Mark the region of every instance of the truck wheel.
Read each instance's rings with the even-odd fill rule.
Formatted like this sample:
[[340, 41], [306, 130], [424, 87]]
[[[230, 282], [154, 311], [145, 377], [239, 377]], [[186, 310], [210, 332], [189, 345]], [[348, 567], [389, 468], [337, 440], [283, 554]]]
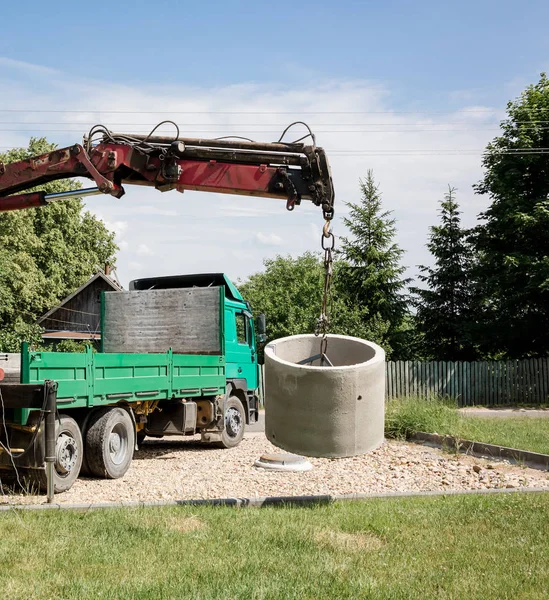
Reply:
[[227, 401], [225, 413], [225, 426], [221, 436], [221, 441], [213, 444], [217, 447], [224, 448], [233, 448], [240, 444], [244, 436], [246, 419], [244, 407], [238, 397], [232, 395]]
[[98, 411], [91, 419], [86, 435], [86, 452], [88, 465], [92, 474], [96, 476], [111, 479], [120, 478], [126, 473], [132, 461], [135, 443], [133, 422], [127, 411], [121, 408], [105, 408]]
[[[57, 433], [54, 468], [54, 489], [55, 493], [59, 493], [64, 492], [70, 489], [78, 477], [81, 469], [83, 454], [83, 441], [79, 426], [74, 419], [66, 415], [60, 415], [56, 422], [56, 431]], [[46, 471], [39, 470], [30, 472], [31, 481], [43, 491], [47, 491], [47, 484]]]

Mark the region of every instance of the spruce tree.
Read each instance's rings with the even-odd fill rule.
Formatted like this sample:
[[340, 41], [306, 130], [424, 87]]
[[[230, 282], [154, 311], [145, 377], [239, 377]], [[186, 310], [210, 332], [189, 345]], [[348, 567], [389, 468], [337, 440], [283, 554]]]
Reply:
[[449, 186], [448, 190], [440, 204], [440, 225], [430, 227], [430, 233], [427, 247], [434, 259], [434, 267], [419, 265], [421, 273], [417, 278], [425, 284], [425, 288], [413, 288], [417, 310], [416, 319], [417, 328], [422, 337], [422, 353], [428, 358], [436, 360], [472, 360], [476, 353], [472, 339], [472, 298], [471, 275], [472, 253], [467, 237], [469, 232], [461, 227], [460, 211], [455, 196], [455, 189]]
[[366, 179], [360, 182], [362, 198], [359, 204], [347, 203], [350, 213], [343, 220], [351, 235], [350, 237], [341, 237], [338, 255], [344, 260], [337, 285], [340, 294], [344, 294], [350, 306], [357, 307], [361, 310], [367, 322], [371, 323], [375, 330], [380, 332], [380, 339], [374, 340], [381, 344], [392, 357], [397, 359], [403, 356], [407, 341], [405, 332], [408, 313], [405, 289], [410, 280], [402, 277], [406, 268], [400, 264], [404, 251], [395, 243], [396, 228], [392, 213], [383, 209], [381, 196], [373, 175], [373, 171], [369, 170]]

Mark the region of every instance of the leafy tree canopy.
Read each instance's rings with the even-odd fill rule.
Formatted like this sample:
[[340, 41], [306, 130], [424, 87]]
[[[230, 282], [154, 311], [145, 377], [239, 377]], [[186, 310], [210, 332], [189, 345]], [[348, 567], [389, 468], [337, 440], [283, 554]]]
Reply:
[[[277, 339], [286, 336], [314, 332], [320, 314], [324, 282], [324, 263], [318, 255], [311, 253], [306, 253], [296, 258], [279, 256], [274, 259], [268, 259], [264, 261], [265, 271], [251, 275], [248, 280], [238, 285], [243, 296], [250, 301], [256, 314], [265, 313], [267, 320], [267, 336], [269, 340]], [[346, 334], [373, 340], [381, 339], [386, 330], [386, 325], [375, 319], [367, 322], [359, 306], [348, 306], [339, 292], [337, 283], [341, 274], [342, 263], [335, 261], [334, 266], [334, 284], [332, 296], [331, 321], [330, 333]]]
[[[104, 223], [84, 209], [83, 203], [79, 198], [54, 203], [42, 208], [0, 213], [0, 351], [18, 351], [21, 340], [40, 341], [40, 329], [34, 324], [38, 317], [83, 283], [95, 272], [107, 263], [114, 264], [117, 247], [114, 241], [114, 233], [108, 231]], [[43, 138], [38, 139], [32, 138], [27, 149], [14, 149], [0, 155], [0, 162], [8, 163], [49, 152], [56, 147]], [[77, 189], [81, 186], [75, 181], [61, 180], [34, 189], [52, 193]]]
[[549, 115], [549, 81], [543, 73], [538, 83], [528, 86], [518, 99], [507, 105], [507, 119], [502, 122], [502, 134], [488, 145], [483, 161], [485, 176], [476, 187], [477, 193], [490, 195], [491, 205], [481, 216], [485, 221], [475, 230], [475, 246], [479, 260], [477, 276], [485, 326], [480, 333], [480, 338], [487, 355], [515, 358], [548, 354], [549, 350], [549, 129], [546, 125]]

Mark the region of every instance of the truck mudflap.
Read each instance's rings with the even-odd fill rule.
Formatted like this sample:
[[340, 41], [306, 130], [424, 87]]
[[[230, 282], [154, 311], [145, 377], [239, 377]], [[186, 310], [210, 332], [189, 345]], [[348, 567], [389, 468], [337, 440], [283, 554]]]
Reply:
[[225, 404], [229, 397], [233, 394], [237, 396], [240, 400], [243, 403], [246, 415], [246, 425], [257, 422], [259, 417], [259, 398], [255, 390], [248, 389], [247, 380], [243, 378], [235, 378], [227, 380], [227, 392], [224, 399], [223, 413], [225, 410]]
[[42, 384], [0, 384], [0, 404], [4, 407], [0, 417], [18, 409], [40, 409], [32, 412], [28, 422], [24, 426], [14, 423], [10, 423], [6, 416], [0, 426], [0, 469], [45, 469], [46, 455], [46, 429], [53, 427], [52, 435], [55, 436], [55, 418], [51, 418], [47, 424], [45, 417], [51, 410], [55, 411], [56, 401], [57, 384], [51, 381], [47, 381]]

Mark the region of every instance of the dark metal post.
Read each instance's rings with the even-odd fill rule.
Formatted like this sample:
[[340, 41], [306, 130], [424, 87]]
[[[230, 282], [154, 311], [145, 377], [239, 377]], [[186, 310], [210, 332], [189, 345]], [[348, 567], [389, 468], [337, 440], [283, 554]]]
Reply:
[[46, 380], [45, 385], [46, 402], [45, 411], [45, 455], [47, 486], [47, 502], [52, 504], [54, 497], [54, 468], [56, 445], [56, 429], [55, 416], [56, 408], [57, 382]]

